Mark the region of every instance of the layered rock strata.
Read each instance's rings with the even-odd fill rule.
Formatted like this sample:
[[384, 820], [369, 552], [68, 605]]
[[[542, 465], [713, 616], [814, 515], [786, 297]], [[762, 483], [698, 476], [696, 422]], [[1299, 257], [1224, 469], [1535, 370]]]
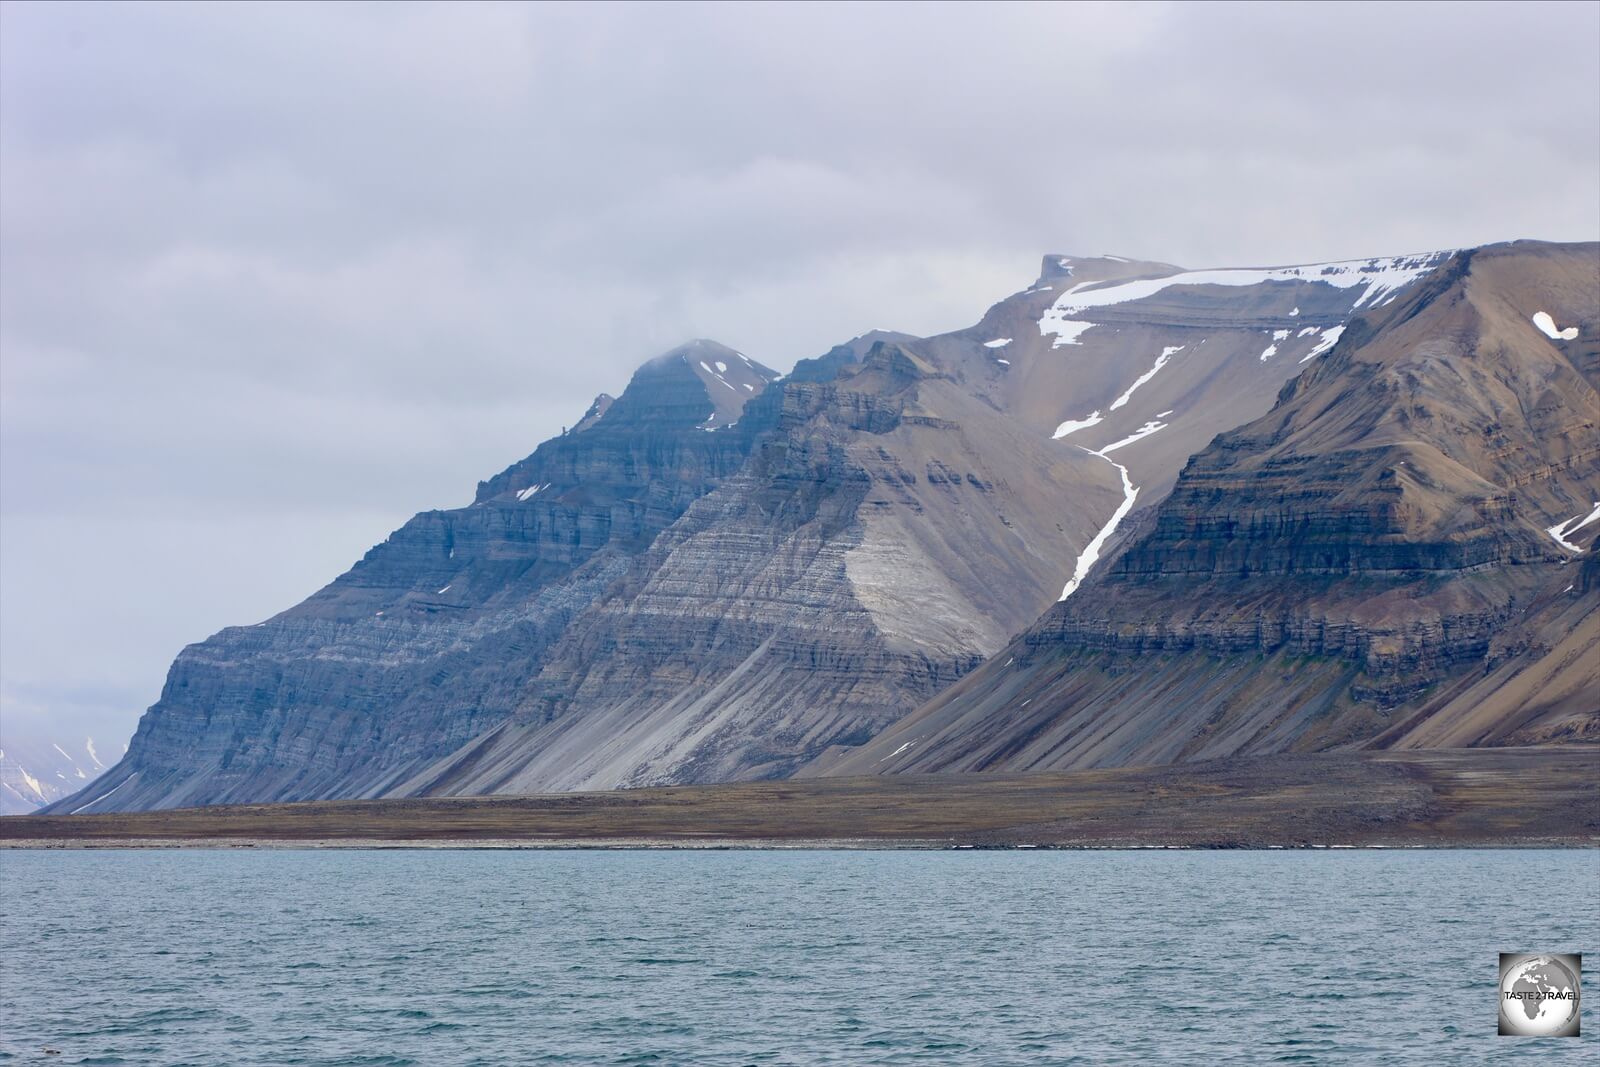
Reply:
[[1106, 567], [1208, 440], [1267, 412], [1285, 382], [1326, 356], [1354, 313], [1393, 306], [1443, 259], [1428, 256], [1287, 268], [1195, 272], [1116, 258], [1048, 257], [1038, 282], [992, 307], [975, 327], [938, 337], [867, 334], [779, 377], [731, 348], [696, 341], [647, 364], [615, 401], [602, 395], [573, 429], [482, 484], [469, 508], [422, 513], [308, 601], [256, 626], [231, 628], [182, 652], [121, 764], [58, 810], [106, 810], [241, 801], [574, 789], [783, 776], [862, 745], [1000, 650], [1054, 602]]
[[[1270, 413], [1218, 438], [1186, 464], [1172, 491], [1101, 572], [984, 667], [860, 750], [830, 752], [809, 773], [1035, 770], [1168, 762], [1252, 753], [1351, 746], [1454, 746], [1600, 737], [1600, 602], [1592, 558], [1600, 507], [1600, 251], [1594, 246], [1520, 242], [1456, 254], [1397, 301], [1352, 319], [1336, 347], [1287, 385]], [[1539, 317], [1553, 317], [1567, 336], [1550, 336]]]

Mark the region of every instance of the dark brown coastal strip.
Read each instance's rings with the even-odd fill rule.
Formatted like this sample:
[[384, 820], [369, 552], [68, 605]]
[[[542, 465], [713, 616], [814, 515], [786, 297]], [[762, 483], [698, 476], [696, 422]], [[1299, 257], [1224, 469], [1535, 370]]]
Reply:
[[1180, 765], [1017, 776], [910, 776], [765, 782], [591, 793], [229, 806], [119, 814], [0, 818], [0, 847], [99, 847], [190, 844], [459, 845], [666, 847], [769, 844], [780, 847], [838, 843], [872, 847], [1027, 846], [1047, 847], [1572, 846], [1600, 846], [1600, 746], [1289, 755]]

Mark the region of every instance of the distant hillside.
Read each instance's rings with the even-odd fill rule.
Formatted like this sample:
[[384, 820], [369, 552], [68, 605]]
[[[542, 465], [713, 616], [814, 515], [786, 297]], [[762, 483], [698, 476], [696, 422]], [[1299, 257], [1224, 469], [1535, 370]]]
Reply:
[[[0, 727], [0, 815], [28, 814], [84, 788], [107, 769], [93, 738], [47, 740], [21, 735], [14, 727]], [[118, 745], [115, 750], [106, 752], [106, 758], [120, 757], [122, 746]]]

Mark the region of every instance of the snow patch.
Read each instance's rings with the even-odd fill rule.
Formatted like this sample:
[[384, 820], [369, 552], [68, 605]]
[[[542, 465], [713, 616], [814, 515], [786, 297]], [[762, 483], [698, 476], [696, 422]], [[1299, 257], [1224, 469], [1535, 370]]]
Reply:
[[1010, 365], [1010, 361], [1005, 359], [996, 357], [996, 362], [1000, 364], [1008, 366]]
[[38, 780], [33, 777], [19, 764], [16, 764], [17, 769], [24, 781], [42, 801], [47, 799], [41, 785]]
[[1127, 468], [1121, 464], [1104, 456], [1103, 451], [1091, 454], [1099, 455], [1118, 468], [1121, 478], [1125, 499], [1116, 511], [1081, 553], [1076, 563], [1073, 577], [1067, 582], [1057, 602], [1067, 599], [1081, 584], [1098, 558], [1102, 549], [1118, 525], [1132, 509], [1139, 490], [1131, 482]]
[[[713, 379], [736, 393], [737, 393], [737, 388], [726, 380], [718, 370], [714, 370], [706, 361], [701, 360], [698, 365]], [[726, 364], [719, 362], [716, 365], [720, 371], [726, 371]]]
[[70, 814], [77, 814], [96, 804], [107, 800], [135, 778], [137, 777], [139, 772], [136, 771], [109, 792], [96, 799], [89, 802], [73, 810]]
[[1541, 310], [1532, 316], [1532, 323], [1551, 339], [1568, 340], [1575, 339], [1578, 335], [1579, 331], [1577, 327], [1568, 327], [1564, 329], [1558, 329], [1551, 315]]
[[1580, 515], [1547, 529], [1547, 533], [1562, 547], [1573, 552], [1580, 552], [1584, 551], [1581, 547], [1566, 540], [1568, 536], [1600, 519], [1600, 502], [1596, 502], [1593, 509], [1586, 515]]
[[1339, 325], [1323, 331], [1321, 338], [1315, 346], [1299, 362], [1304, 363], [1329, 350], [1336, 345], [1345, 329], [1345, 325]]
[[914, 740], [902, 744], [895, 750], [887, 756], [879, 760], [879, 763], [884, 762], [891, 758], [898, 755], [916, 743]]
[[1089, 326], [1076, 318], [1085, 311], [1147, 298], [1169, 287], [1201, 285], [1248, 286], [1271, 282], [1320, 282], [1342, 290], [1362, 285], [1364, 292], [1353, 302], [1352, 311], [1366, 306], [1377, 307], [1393, 299], [1399, 291], [1430, 270], [1446, 253], [1442, 253], [1263, 269], [1220, 269], [1180, 272], [1163, 278], [1130, 280], [1080, 292], [1081, 286], [1061, 295], [1039, 320], [1041, 335], [1058, 334], [1056, 345], [1070, 343]]
[[722, 373], [726, 373], [728, 369], [727, 364], [721, 361], [716, 361], [715, 365], [718, 371]]
[[1132, 444], [1165, 428], [1169, 424], [1156, 420], [1149, 420], [1134, 433], [1099, 450], [1096, 454], [1103, 457], [1111, 452]]
[[[516, 494], [519, 501], [525, 502], [535, 495], [550, 487], [550, 483], [544, 483], [536, 486], [529, 487], [520, 491]], [[453, 547], [450, 554], [453, 558]]]
[[1138, 388], [1153, 378], [1163, 367], [1174, 353], [1182, 350], [1183, 346], [1171, 346], [1163, 349], [1151, 369], [1134, 381], [1110, 406], [1110, 410], [1117, 410], [1124, 406]]
[[1318, 328], [1314, 326], [1310, 326], [1300, 329], [1295, 337], [1302, 338], [1317, 332]]
[[[1118, 468], [1125, 496], [1123, 502], [1080, 555], [1076, 563], [1073, 577], [1065, 585], [1058, 602], [1066, 599], [1077, 590], [1092, 568], [1104, 546], [1120, 523], [1133, 508], [1139, 489], [1132, 484], [1128, 468], [1109, 457], [1109, 453], [1157, 432], [1169, 425], [1158, 420], [1172, 414], [1170, 409], [1157, 419], [1148, 421], [1134, 434], [1092, 453]], [[1091, 418], [1098, 423], [1100, 413], [1096, 412]], [[1164, 358], [1176, 349], [1170, 349], [1162, 353]], [[1057, 438], [1063, 434], [1058, 429]]]
[[448, 584], [444, 587], [436, 591], [436, 595], [441, 595], [446, 592], [452, 587], [453, 582], [452, 584]]
[[1077, 339], [1095, 324], [1090, 322], [1078, 320], [1062, 320], [1055, 323], [1049, 331], [1044, 330], [1041, 321], [1041, 333], [1053, 332], [1058, 335], [1051, 348], [1069, 345], [1079, 345], [1083, 342]]
[[97, 769], [103, 769], [104, 767], [96, 752], [92, 738], [86, 737], [85, 742], [86, 750]]
[[1053, 439], [1060, 439], [1079, 430], [1091, 427], [1102, 421], [1102, 413], [1097, 410], [1085, 419], [1064, 421], [1060, 424], [1052, 435]]
[[984, 347], [993, 349], [1003, 347], [1011, 343], [1013, 339], [1008, 337], [995, 339], [984, 343]]

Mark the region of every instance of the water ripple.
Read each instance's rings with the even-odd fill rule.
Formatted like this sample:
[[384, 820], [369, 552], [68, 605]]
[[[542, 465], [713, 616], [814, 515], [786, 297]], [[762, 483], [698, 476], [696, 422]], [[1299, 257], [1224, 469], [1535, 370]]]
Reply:
[[1287, 1064], [1578, 1062], [1586, 1041], [1499, 1039], [1494, 1032], [1496, 954], [1502, 950], [1600, 951], [1600, 852], [1257, 852], [389, 852], [289, 851], [0, 853], [0, 1060], [62, 1064], [218, 1064], [353, 1067], [556, 1064], [1070, 1064], [1074, 1063]]

